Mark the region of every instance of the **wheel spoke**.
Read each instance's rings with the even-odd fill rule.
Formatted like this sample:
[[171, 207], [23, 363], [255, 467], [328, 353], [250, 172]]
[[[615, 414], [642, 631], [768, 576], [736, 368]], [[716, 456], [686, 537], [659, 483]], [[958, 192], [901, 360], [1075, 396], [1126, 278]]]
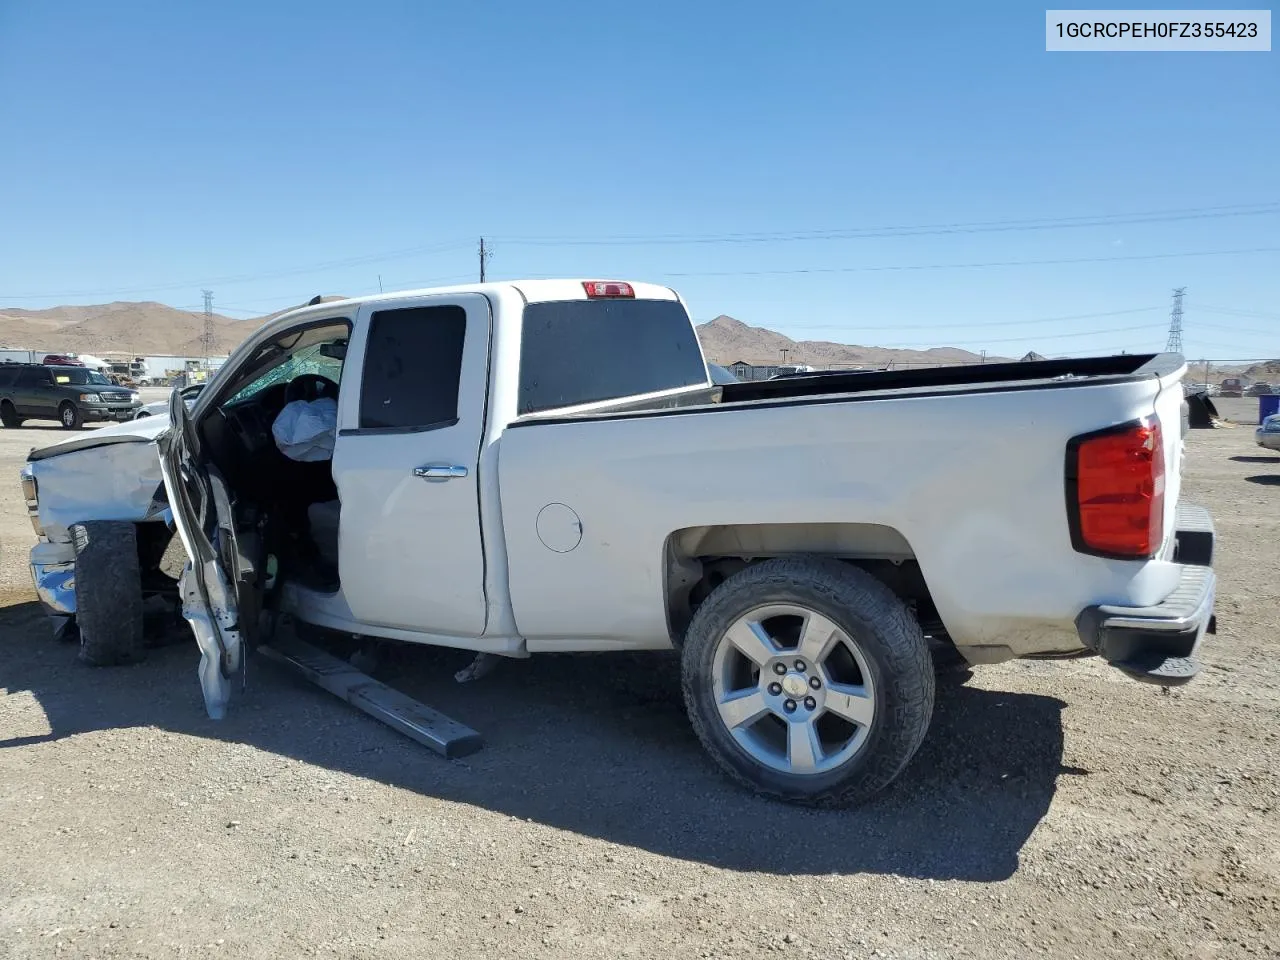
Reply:
[[806, 722], [793, 722], [788, 725], [788, 759], [792, 771], [798, 773], [809, 773], [814, 771], [822, 757], [822, 749], [818, 741], [813, 724]]
[[827, 710], [845, 719], [861, 726], [868, 726], [874, 717], [875, 707], [874, 698], [865, 686], [858, 685], [828, 684], [825, 696], [825, 706]]
[[731, 730], [748, 725], [770, 711], [762, 691], [753, 690], [735, 695], [720, 702], [718, 708], [721, 718]]
[[799, 640], [796, 655], [814, 665], [821, 663], [825, 655], [829, 651], [833, 638], [838, 631], [836, 624], [817, 613], [810, 613], [806, 618]]
[[739, 620], [729, 631], [727, 635], [731, 643], [743, 654], [759, 666], [763, 666], [776, 656], [777, 651], [762, 625], [758, 621]]

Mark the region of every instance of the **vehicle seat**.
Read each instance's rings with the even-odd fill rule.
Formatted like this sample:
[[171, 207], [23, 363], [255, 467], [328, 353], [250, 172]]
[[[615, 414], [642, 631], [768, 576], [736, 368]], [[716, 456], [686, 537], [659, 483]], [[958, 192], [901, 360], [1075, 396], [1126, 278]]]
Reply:
[[310, 528], [310, 537], [318, 550], [322, 559], [336, 568], [338, 564], [340, 501], [335, 499], [330, 501], [313, 503], [308, 506], [308, 517]]

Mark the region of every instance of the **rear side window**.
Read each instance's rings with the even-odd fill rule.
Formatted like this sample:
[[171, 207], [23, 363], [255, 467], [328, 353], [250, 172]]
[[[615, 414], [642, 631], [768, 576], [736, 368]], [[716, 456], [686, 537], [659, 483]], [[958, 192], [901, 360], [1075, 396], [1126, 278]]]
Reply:
[[613, 299], [535, 303], [524, 307], [518, 413], [523, 414], [707, 383], [707, 373], [696, 336], [683, 306], [677, 301]]
[[0, 388], [12, 386], [15, 382], [17, 370], [0, 368]]
[[462, 306], [447, 305], [378, 311], [372, 315], [361, 387], [360, 408], [360, 428], [365, 429], [425, 429], [451, 425], [458, 420], [457, 407], [463, 348], [466, 329], [466, 313]]
[[49, 371], [43, 368], [28, 368], [20, 373], [17, 382], [19, 386], [28, 387], [49, 383], [51, 378]]

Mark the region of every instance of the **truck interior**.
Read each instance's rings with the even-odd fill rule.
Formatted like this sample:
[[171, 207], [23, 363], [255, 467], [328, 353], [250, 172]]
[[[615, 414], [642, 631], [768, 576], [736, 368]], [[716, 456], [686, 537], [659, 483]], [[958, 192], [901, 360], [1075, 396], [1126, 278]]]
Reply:
[[[285, 578], [328, 593], [338, 589], [338, 496], [329, 458], [303, 461], [288, 457], [279, 447], [271, 428], [285, 406], [294, 401], [338, 400], [351, 324], [345, 320], [326, 320], [288, 331], [260, 346], [232, 381], [226, 384], [193, 424], [199, 443], [199, 459], [228, 495], [239, 551], [245, 555], [237, 566], [257, 571], [259, 581]], [[267, 557], [276, 557], [277, 570], [268, 570]]]

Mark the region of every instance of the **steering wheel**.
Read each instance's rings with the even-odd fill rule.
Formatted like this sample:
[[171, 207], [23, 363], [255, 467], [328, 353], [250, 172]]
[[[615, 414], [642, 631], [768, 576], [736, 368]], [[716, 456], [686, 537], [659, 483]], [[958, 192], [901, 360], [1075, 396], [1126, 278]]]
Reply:
[[338, 385], [333, 381], [321, 375], [308, 373], [299, 375], [289, 382], [285, 394], [285, 403], [301, 400], [311, 402], [326, 397], [336, 400], [338, 393]]

